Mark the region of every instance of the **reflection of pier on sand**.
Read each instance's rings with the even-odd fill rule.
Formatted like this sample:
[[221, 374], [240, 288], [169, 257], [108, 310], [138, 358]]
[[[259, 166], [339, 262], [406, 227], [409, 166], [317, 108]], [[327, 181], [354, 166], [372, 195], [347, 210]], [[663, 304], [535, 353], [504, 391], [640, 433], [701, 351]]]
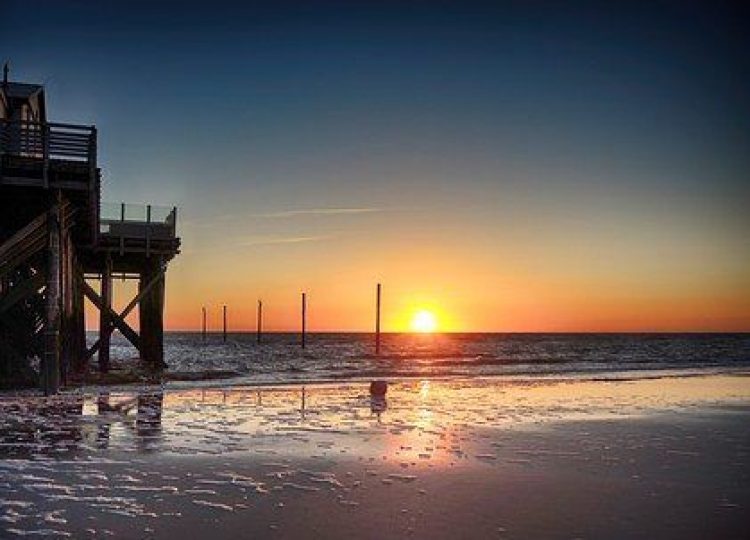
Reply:
[[132, 396], [113, 400], [109, 392], [103, 391], [95, 395], [89, 396], [72, 395], [41, 399], [29, 398], [0, 401], [0, 414], [4, 420], [0, 423], [0, 458], [73, 457], [92, 447], [99, 449], [109, 448], [113, 425], [119, 426], [123, 432], [130, 432], [137, 449], [147, 451], [155, 449], [160, 436], [163, 398], [163, 391], [142, 392]]
[[[264, 537], [277, 528], [288, 537], [346, 537], [450, 538], [453, 530], [471, 531], [467, 537], [495, 537], [499, 528], [517, 531], [519, 537], [666, 537], [690, 537], [694, 530], [741, 530], [750, 507], [750, 495], [739, 480], [747, 476], [745, 454], [750, 441], [746, 426], [750, 396], [747, 377], [728, 375], [615, 381], [499, 379], [393, 382], [386, 398], [371, 396], [365, 384], [168, 389], [146, 387], [136, 390], [63, 395], [55, 398], [0, 397], [0, 536], [44, 531], [75, 538], [91, 527], [125, 538], [170, 538], [189, 530], [191, 537]], [[656, 509], [659, 520], [632, 520]], [[662, 523], [681, 524], [673, 530], [659, 528]], [[569, 504], [554, 505], [563, 497]]]
[[[314, 437], [347, 437], [347, 451], [361, 450], [350, 437], [404, 439], [423, 431], [451, 432], [464, 425], [507, 428], [518, 425], [591, 418], [624, 417], [647, 410], [681, 406], [685, 403], [715, 399], [734, 399], [749, 393], [742, 377], [717, 377], [610, 382], [576, 381], [576, 394], [569, 393], [570, 381], [522, 382], [518, 383], [483, 381], [406, 382], [391, 386], [395, 394], [389, 398], [368, 395], [364, 384], [260, 387], [197, 388], [166, 391], [158, 387], [146, 387], [141, 390], [62, 395], [53, 398], [11, 397], [0, 399], [0, 458], [83, 455], [95, 449], [193, 454], [251, 450], [278, 437], [297, 437], [296, 445], [285, 445], [284, 452], [308, 453], [309, 447], [300, 444], [303, 440], [315, 446]], [[670, 385], [680, 390], [670, 394], [664, 388]]]

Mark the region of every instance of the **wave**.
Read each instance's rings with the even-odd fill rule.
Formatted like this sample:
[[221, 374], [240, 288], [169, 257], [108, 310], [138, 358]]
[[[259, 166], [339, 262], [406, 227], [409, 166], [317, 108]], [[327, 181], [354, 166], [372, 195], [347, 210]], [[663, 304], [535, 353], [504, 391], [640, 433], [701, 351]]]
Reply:
[[[422, 336], [391, 334], [384, 336], [381, 355], [375, 355], [371, 334], [312, 334], [304, 351], [299, 346], [298, 336], [291, 334], [271, 334], [258, 346], [254, 334], [231, 334], [225, 344], [220, 337], [203, 342], [200, 336], [192, 333], [167, 333], [165, 337], [165, 354], [170, 373], [224, 372], [241, 374], [244, 379], [259, 381], [296, 381], [326, 379], [338, 380], [364, 377], [479, 376], [526, 374], [541, 376], [565, 373], [602, 373], [640, 370], [699, 369], [750, 367], [750, 335], [746, 334], [537, 334], [469, 334]], [[112, 354], [124, 363], [132, 360], [135, 351], [121, 338]]]

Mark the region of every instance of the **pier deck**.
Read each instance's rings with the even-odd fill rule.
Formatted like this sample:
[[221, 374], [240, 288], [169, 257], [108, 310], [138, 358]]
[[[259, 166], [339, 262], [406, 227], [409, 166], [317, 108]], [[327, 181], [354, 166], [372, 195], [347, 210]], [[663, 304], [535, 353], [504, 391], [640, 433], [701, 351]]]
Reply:
[[[150, 369], [163, 369], [163, 320], [165, 277], [168, 264], [179, 252], [180, 242], [176, 232], [177, 208], [101, 204], [101, 171], [97, 162], [97, 129], [91, 126], [47, 122], [43, 86], [10, 82], [5, 79], [0, 87], [0, 381], [6, 385], [36, 383], [51, 394], [74, 375], [88, 369], [88, 361], [97, 353], [100, 371], [109, 370], [109, 337], [118, 329], [138, 350], [141, 358]], [[116, 273], [139, 281], [139, 291], [121, 314], [112, 309], [112, 276]], [[99, 310], [99, 336], [93, 346], [87, 347], [84, 305], [86, 298]], [[139, 310], [139, 330], [132, 329], [124, 320], [137, 306]], [[100, 280], [98, 293], [87, 281], [93, 279]], [[40, 360], [40, 370], [32, 369], [34, 357]]]

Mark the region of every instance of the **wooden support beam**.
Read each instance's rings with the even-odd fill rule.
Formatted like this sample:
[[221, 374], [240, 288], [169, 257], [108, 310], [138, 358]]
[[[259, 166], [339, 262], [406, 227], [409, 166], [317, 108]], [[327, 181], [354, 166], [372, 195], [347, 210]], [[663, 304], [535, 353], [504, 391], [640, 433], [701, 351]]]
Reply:
[[[124, 319], [113, 310], [110, 306], [108, 311], [112, 326], [121, 332], [140, 353], [141, 346], [139, 336], [127, 323]], [[82, 287], [85, 295], [101, 312], [103, 304], [103, 300], [89, 284], [82, 280]]]
[[303, 291], [301, 301], [301, 348], [305, 350], [306, 344], [306, 314], [307, 306], [306, 295]]
[[47, 223], [48, 234], [47, 249], [46, 282], [46, 318], [44, 332], [44, 351], [41, 364], [41, 377], [42, 389], [46, 395], [56, 394], [59, 388], [60, 364], [60, 344], [61, 270], [61, 254], [60, 203], [61, 195], [58, 191], [50, 202]]
[[381, 345], [381, 297], [382, 287], [380, 283], [377, 283], [376, 292], [376, 313], [375, 336], [375, 353], [378, 357], [380, 355]]
[[[166, 266], [162, 266], [151, 278], [145, 286], [139, 285], [139, 292], [120, 314], [120, 318], [125, 319], [129, 314], [158, 283], [163, 277], [166, 271]], [[142, 280], [142, 277], [138, 278]]]
[[107, 373], [110, 367], [110, 340], [113, 327], [112, 324], [112, 316], [113, 312], [111, 307], [112, 303], [112, 262], [110, 257], [107, 257], [102, 275], [101, 284], [101, 302], [99, 306], [100, 313], [99, 336], [100, 347], [98, 353], [98, 360], [100, 372]]
[[[145, 287], [141, 287], [138, 293], [123, 311], [119, 315], [113, 311], [112, 314], [112, 321], [119, 320], [126, 325], [125, 319], [129, 314], [158, 283], [166, 271], [166, 266], [162, 266], [156, 274], [152, 276], [151, 280], [147, 283]], [[101, 340], [97, 339], [93, 345], [87, 349], [82, 349], [83, 353], [82, 355], [84, 363], [94, 356], [101, 348]], [[85, 284], [86, 296], [90, 298], [98, 308], [102, 302], [101, 298], [96, 299], [96, 292], [86, 283], [81, 274], [77, 279], [79, 279]], [[132, 336], [129, 339], [132, 344], [138, 348], [142, 340], [136, 339], [137, 343], [133, 343]], [[83, 296], [84, 286], [79, 286]], [[131, 327], [131, 331], [134, 335], [136, 333]]]
[[34, 219], [24, 227], [18, 231], [1, 245], [0, 246], [0, 260], [1, 260], [7, 257], [9, 252], [18, 244], [22, 242], [28, 235], [44, 226], [46, 223], [48, 216], [47, 211]]
[[205, 342], [207, 337], [207, 319], [206, 308], [204, 305], [202, 308], [202, 338], [203, 342]]
[[48, 242], [48, 227], [46, 226], [48, 217], [46, 212], [33, 220], [27, 225], [17, 232], [0, 246], [0, 276], [4, 275], [20, 265], [36, 253], [44, 249]]
[[227, 307], [225, 304], [223, 307], [223, 342], [226, 343], [227, 339]]
[[101, 343], [100, 339], [97, 339], [95, 343], [92, 346], [92, 347], [86, 350], [85, 357], [86, 362], [93, 357], [93, 355], [97, 353], [100, 349]]
[[84, 280], [80, 274], [77, 261], [73, 261], [73, 288], [72, 293], [73, 311], [71, 315], [71, 333], [73, 341], [72, 363], [71, 368], [74, 373], [82, 373], [86, 368], [90, 356], [87, 356], [86, 339], [85, 314], [85, 303], [83, 289], [81, 282]]
[[73, 286], [74, 274], [73, 261], [74, 249], [70, 227], [72, 221], [70, 212], [62, 211], [60, 218], [61, 242], [61, 264], [60, 271], [61, 293], [61, 356], [60, 375], [62, 384], [67, 384], [69, 377], [76, 347], [75, 336], [73, 332]]
[[[145, 296], [155, 286], [166, 271], [166, 267], [162, 267], [152, 278], [146, 286], [141, 288], [138, 293], [123, 311], [119, 315], [113, 310], [111, 315], [112, 321], [119, 320], [126, 324], [125, 319], [134, 308], [134, 307], [140, 303]], [[98, 338], [91, 348], [85, 349], [84, 360], [88, 361], [92, 356], [98, 352], [101, 346], [101, 340]], [[101, 298], [95, 299], [97, 293], [87, 284], [85, 284], [86, 290], [86, 296], [90, 298], [98, 308], [102, 301]], [[141, 339], [137, 339], [137, 344], [128, 338], [134, 346], [139, 347]], [[83, 280], [83, 276], [79, 276], [79, 279]], [[131, 332], [135, 334], [131, 327]], [[84, 289], [81, 287], [82, 294]]]
[[141, 358], [151, 369], [160, 370], [167, 366], [164, 361], [163, 336], [163, 323], [165, 280], [164, 268], [160, 261], [155, 261], [145, 267], [140, 282], [142, 298], [139, 303], [141, 348]]

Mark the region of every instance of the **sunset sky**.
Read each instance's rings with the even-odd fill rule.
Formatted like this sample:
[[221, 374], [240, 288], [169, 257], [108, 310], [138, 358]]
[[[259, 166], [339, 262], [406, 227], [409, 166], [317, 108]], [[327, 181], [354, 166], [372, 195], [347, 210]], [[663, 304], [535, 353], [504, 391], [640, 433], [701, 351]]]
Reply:
[[[750, 330], [750, 42], [739, 15], [718, 1], [699, 8], [682, 1], [649, 7], [596, 3], [341, 2], [268, 3], [176, 2], [169, 9], [146, 2], [9, 1], [0, 8], [0, 56], [11, 60], [11, 79], [46, 84], [50, 121], [98, 125], [104, 200], [178, 205], [183, 251], [167, 273], [167, 328], [199, 329], [201, 305], [207, 305], [216, 328], [222, 303], [229, 305], [233, 329], [254, 329], [256, 299], [264, 299], [268, 330], [296, 330], [300, 291], [308, 291], [310, 330], [372, 330], [375, 282], [384, 283], [384, 330], [406, 330], [415, 311], [434, 312], [440, 331], [603, 331]], [[118, 283], [119, 304], [128, 303], [130, 291]]]

